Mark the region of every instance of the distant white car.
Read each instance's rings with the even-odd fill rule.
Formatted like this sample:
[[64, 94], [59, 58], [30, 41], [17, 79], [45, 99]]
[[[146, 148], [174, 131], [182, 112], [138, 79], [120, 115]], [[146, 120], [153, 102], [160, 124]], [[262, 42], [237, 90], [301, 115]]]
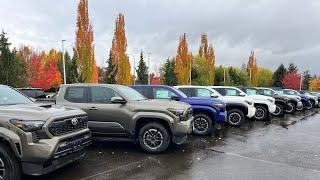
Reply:
[[254, 101], [254, 105], [256, 109], [255, 115], [254, 118], [258, 120], [266, 120], [269, 116], [270, 113], [274, 113], [276, 110], [275, 100], [274, 98], [262, 95], [249, 95], [244, 92], [238, 88], [230, 86], [213, 86], [214, 89], [224, 96], [228, 97], [232, 97], [236, 96], [245, 97], [252, 99]]
[[250, 118], [254, 117], [256, 109], [254, 106], [254, 103], [252, 99], [245, 97], [237, 97], [239, 96], [229, 97], [223, 96], [212, 88], [213, 87], [199, 86], [173, 86], [176, 88], [180, 90], [185, 93], [188, 97], [207, 97], [218, 98], [222, 100], [226, 103], [226, 107], [228, 115], [227, 116], [227, 120], [228, 124], [234, 126], [239, 126], [245, 121], [246, 117]]

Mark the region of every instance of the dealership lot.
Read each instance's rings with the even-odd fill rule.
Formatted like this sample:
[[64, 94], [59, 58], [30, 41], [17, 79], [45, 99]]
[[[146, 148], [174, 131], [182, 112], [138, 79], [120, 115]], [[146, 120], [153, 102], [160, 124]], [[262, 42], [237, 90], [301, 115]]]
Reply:
[[297, 113], [294, 115], [287, 115], [283, 118], [274, 118], [269, 122], [248, 121], [239, 128], [227, 127], [224, 131], [222, 137], [209, 137], [191, 136], [186, 145], [176, 147], [163, 154], [152, 155], [142, 152], [136, 145], [128, 143], [112, 142], [94, 142], [93, 146], [89, 147], [87, 155], [82, 159], [45, 176], [38, 177], [33, 177], [25, 176], [23, 179], [109, 179], [165, 179], [169, 178], [176, 179], [210, 179], [214, 178], [241, 179], [320, 179], [320, 139], [319, 135], [320, 123], [320, 113], [319, 108], [302, 113]]

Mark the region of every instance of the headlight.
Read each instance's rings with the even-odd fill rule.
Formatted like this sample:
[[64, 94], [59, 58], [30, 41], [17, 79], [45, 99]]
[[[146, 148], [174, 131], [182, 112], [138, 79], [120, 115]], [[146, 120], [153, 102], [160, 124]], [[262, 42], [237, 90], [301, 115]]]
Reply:
[[185, 110], [179, 109], [168, 108], [167, 110], [177, 116], [178, 116], [178, 117], [183, 115], [184, 111]]
[[245, 100], [246, 103], [250, 105], [254, 104], [253, 103], [252, 101]]
[[219, 103], [213, 103], [213, 107], [214, 107], [218, 109], [223, 109], [225, 106], [225, 104]]
[[37, 120], [21, 120], [13, 119], [9, 121], [11, 122], [10, 123], [17, 127], [18, 128], [26, 132], [28, 132], [36, 130], [40, 130], [45, 123], [45, 121]]

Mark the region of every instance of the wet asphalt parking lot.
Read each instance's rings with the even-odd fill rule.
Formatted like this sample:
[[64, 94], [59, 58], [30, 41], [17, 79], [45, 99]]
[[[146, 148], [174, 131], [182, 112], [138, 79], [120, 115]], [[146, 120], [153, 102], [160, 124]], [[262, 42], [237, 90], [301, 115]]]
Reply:
[[320, 180], [320, 109], [313, 110], [293, 115], [287, 115], [283, 118], [273, 118], [267, 122], [253, 121], [249, 120], [239, 128], [229, 127], [225, 128], [221, 137], [217, 136], [206, 137], [194, 136], [190, 136], [187, 143], [181, 146], [172, 147], [166, 153], [154, 155], [143, 153], [138, 146], [131, 143], [107, 142], [95, 142], [88, 150], [86, 156], [82, 159], [45, 176], [37, 177], [32, 177], [26, 176], [22, 179], [46, 179], [50, 180], [57, 179], [73, 180], [84, 179], [92, 179], [96, 180], [111, 179], [254, 179], [277, 179], [290, 180], [297, 179]]

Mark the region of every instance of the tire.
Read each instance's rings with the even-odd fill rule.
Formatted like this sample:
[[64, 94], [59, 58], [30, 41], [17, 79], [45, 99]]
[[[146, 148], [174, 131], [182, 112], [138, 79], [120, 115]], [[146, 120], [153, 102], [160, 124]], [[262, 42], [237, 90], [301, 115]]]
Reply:
[[297, 111], [302, 111], [306, 108], [305, 107], [304, 103], [302, 103], [302, 107], [298, 108], [297, 107]]
[[237, 109], [230, 109], [232, 110], [228, 110], [227, 121], [229, 125], [234, 126], [240, 126], [245, 120], [245, 116], [243, 112], [241, 110]]
[[312, 108], [311, 109], [315, 107], [315, 102], [314, 101], [310, 101], [310, 102], [312, 106]]
[[286, 109], [286, 113], [287, 113], [291, 114], [295, 112], [296, 108], [295, 104], [291, 102], [290, 101]]
[[276, 110], [273, 114], [274, 116], [279, 117], [283, 117], [284, 115], [284, 109], [283, 105], [276, 103]]
[[204, 114], [200, 113], [194, 116], [193, 127], [193, 133], [197, 135], [210, 135], [212, 132], [212, 121], [210, 117]]
[[311, 110], [312, 108], [312, 102], [310, 101], [309, 100], [307, 104], [304, 104], [304, 109], [307, 110]]
[[160, 153], [165, 151], [169, 146], [171, 142], [171, 139], [170, 134], [168, 129], [161, 124], [156, 122], [152, 122], [143, 126], [139, 131], [139, 144], [141, 148], [145, 151], [149, 153]]
[[11, 149], [10, 149], [5, 145], [1, 143], [0, 144], [0, 178], [1, 180], [1, 175], [4, 180], [20, 180], [21, 178], [22, 173], [21, 166], [20, 162], [14, 154]]
[[268, 110], [263, 106], [258, 105], [254, 107], [256, 107], [256, 112], [254, 118], [257, 120], [265, 121], [268, 117]]

